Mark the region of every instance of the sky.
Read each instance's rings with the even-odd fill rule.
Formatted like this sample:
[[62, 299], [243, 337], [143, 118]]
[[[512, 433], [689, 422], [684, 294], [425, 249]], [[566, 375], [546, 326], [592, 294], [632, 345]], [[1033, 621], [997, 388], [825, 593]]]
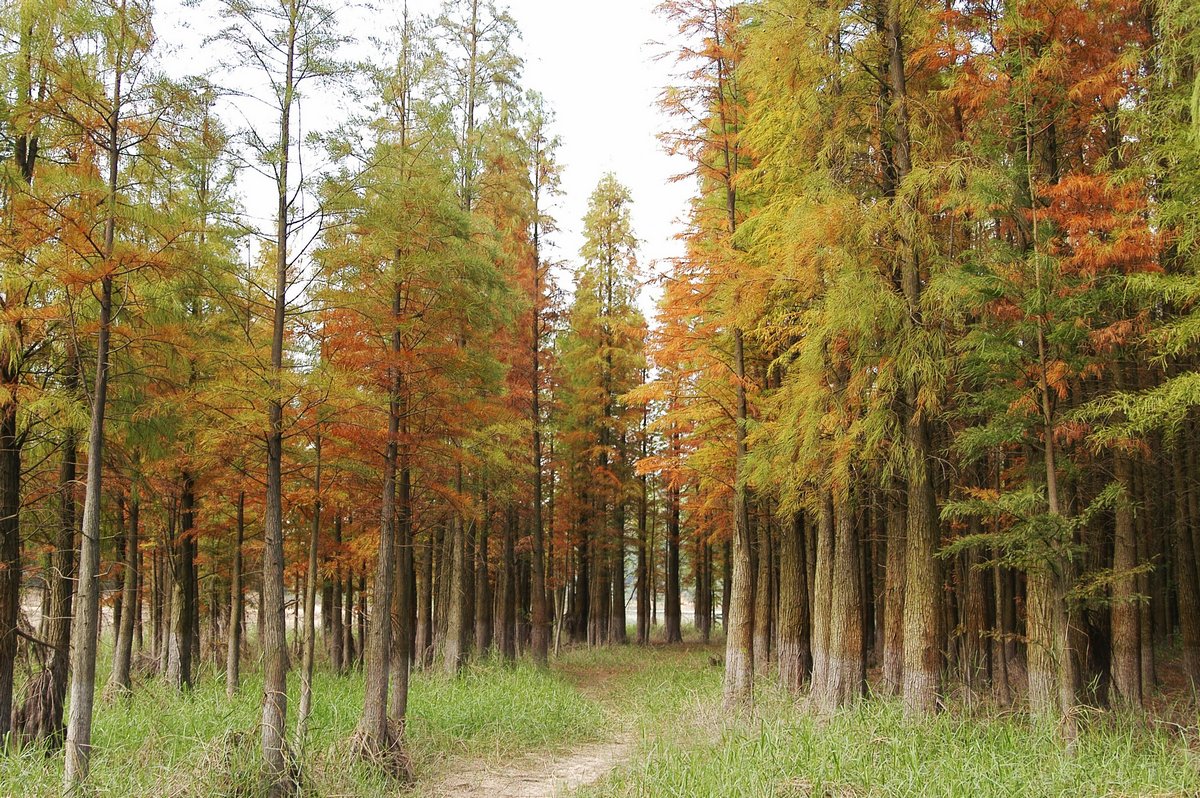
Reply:
[[[640, 304], [651, 321], [658, 292], [649, 280], [666, 269], [666, 260], [683, 252], [676, 237], [695, 185], [691, 179], [677, 182], [671, 178], [690, 169], [686, 158], [668, 155], [656, 136], [675, 123], [656, 106], [661, 90], [672, 82], [675, 59], [659, 57], [672, 45], [675, 32], [654, 10], [658, 0], [607, 0], [603, 3], [568, 0], [497, 0], [497, 6], [508, 8], [522, 33], [516, 48], [524, 63], [523, 86], [541, 92], [556, 115], [553, 132], [561, 138], [562, 195], [554, 212], [560, 231], [553, 237], [551, 257], [571, 263], [577, 261], [582, 238], [581, 223], [589, 195], [603, 174], [611, 170], [631, 191], [635, 232], [641, 242], [639, 260], [645, 285]], [[156, 20], [160, 40], [175, 45], [169, 61], [181, 73], [203, 69], [214, 51], [202, 45], [205, 36], [217, 30], [203, 0], [199, 6], [181, 6], [179, 0], [164, 0]], [[349, 7], [342, 20], [357, 43], [346, 55], [361, 58], [369, 54], [369, 38], [400, 17], [402, 0], [386, 0], [369, 9]], [[342, 113], [326, 101], [312, 98], [303, 112], [312, 126], [322, 114], [334, 121]], [[410, 13], [437, 15], [441, 0], [409, 0]], [[253, 198], [263, 190], [249, 176], [243, 179], [242, 193]]]

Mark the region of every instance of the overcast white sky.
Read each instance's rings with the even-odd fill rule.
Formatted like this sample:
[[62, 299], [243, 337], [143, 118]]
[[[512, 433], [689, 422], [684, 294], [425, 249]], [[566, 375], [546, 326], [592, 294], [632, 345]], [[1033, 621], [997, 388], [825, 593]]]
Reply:
[[[662, 261], [681, 252], [681, 244], [674, 239], [695, 185], [690, 180], [675, 183], [670, 178], [690, 168], [685, 158], [667, 156], [656, 136], [673, 122], [658, 110], [656, 101], [663, 87], [670, 83], [674, 60], [656, 58], [674, 43], [675, 31], [653, 12], [658, 0], [607, 0], [603, 3], [569, 0], [498, 0], [498, 7], [507, 6], [517, 22], [522, 36], [516, 48], [524, 61], [524, 86], [542, 92], [556, 114], [555, 132], [562, 139], [563, 193], [555, 214], [559, 224], [553, 256], [574, 263], [581, 243], [581, 221], [589, 195], [604, 172], [612, 171], [633, 193], [635, 230], [642, 243], [640, 257], [644, 279], [666, 268]], [[186, 73], [211, 67], [216, 48], [201, 48], [204, 35], [215, 32], [212, 6], [201, 0], [200, 7], [181, 7], [181, 0], [162, 0], [155, 22], [162, 42], [176, 51], [166, 58], [171, 72]], [[379, 34], [399, 17], [404, 0], [385, 0], [364, 13], [363, 8], [348, 7], [343, 19], [359, 48], [372, 48], [367, 37]], [[310, 130], [325, 113], [335, 122], [340, 111], [313, 96], [303, 111]], [[408, 0], [411, 14], [436, 14], [441, 0]], [[652, 320], [657, 290], [644, 290], [641, 305]], [[242, 193], [258, 194], [252, 180], [246, 179]], [[213, 77], [220, 83], [224, 78], [218, 69]]]

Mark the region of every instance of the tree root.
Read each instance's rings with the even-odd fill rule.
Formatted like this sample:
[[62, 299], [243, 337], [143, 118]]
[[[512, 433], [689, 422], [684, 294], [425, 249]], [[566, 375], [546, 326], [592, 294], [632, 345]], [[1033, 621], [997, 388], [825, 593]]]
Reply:
[[357, 732], [351, 743], [351, 750], [354, 755], [378, 768], [392, 778], [404, 785], [414, 784], [414, 774], [411, 760], [404, 747], [403, 725], [389, 719], [385, 739], [381, 740], [374, 735], [366, 734], [361, 731]]

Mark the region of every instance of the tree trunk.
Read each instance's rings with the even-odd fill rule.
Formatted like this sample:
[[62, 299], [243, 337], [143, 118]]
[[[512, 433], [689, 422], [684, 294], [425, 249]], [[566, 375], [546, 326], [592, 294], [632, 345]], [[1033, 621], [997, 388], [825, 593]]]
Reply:
[[240, 659], [243, 628], [242, 621], [244, 599], [242, 581], [243, 558], [245, 491], [239, 491], [237, 503], [235, 542], [230, 578], [230, 608], [227, 635], [226, 670], [226, 695], [232, 699], [240, 685]]
[[680, 498], [678, 485], [671, 485], [668, 489], [668, 520], [666, 540], [666, 559], [664, 621], [664, 640], [668, 643], [677, 643], [682, 641], [681, 630], [681, 605], [680, 550], [679, 540], [680, 534]]
[[1115, 578], [1112, 587], [1111, 630], [1112, 659], [1111, 664], [1113, 684], [1118, 702], [1128, 708], [1140, 708], [1142, 704], [1140, 611], [1137, 596], [1136, 576], [1133, 572], [1137, 564], [1137, 549], [1133, 505], [1133, 467], [1128, 455], [1118, 451], [1114, 456], [1115, 474], [1121, 493], [1115, 513], [1113, 564]]
[[903, 657], [905, 574], [907, 508], [901, 484], [896, 484], [888, 494], [886, 560], [884, 594], [884, 629], [882, 667], [881, 693], [888, 696], [899, 696], [903, 687]]
[[304, 612], [302, 634], [302, 657], [300, 685], [300, 702], [297, 715], [296, 744], [299, 751], [303, 752], [308, 730], [308, 724], [312, 707], [312, 682], [314, 669], [316, 645], [316, 630], [315, 619], [317, 584], [319, 580], [318, 565], [318, 552], [321, 517], [321, 437], [319, 428], [314, 437], [314, 452], [315, 462], [313, 514], [308, 545], [308, 555], [304, 599]]
[[781, 686], [792, 695], [798, 695], [811, 667], [810, 617], [806, 583], [807, 579], [805, 535], [805, 520], [802, 512], [793, 513], [788, 529], [781, 534], [779, 555], [780, 575], [778, 632], [778, 661]]
[[[64, 742], [66, 729], [63, 714], [69, 670], [76, 560], [75, 530], [77, 514], [75, 494], [77, 470], [77, 441], [75, 431], [68, 427], [64, 437], [58, 483], [59, 515], [49, 575], [49, 592], [43, 609], [41, 629], [42, 637], [51, 647], [45, 668], [26, 683], [21, 704], [13, 717], [13, 730], [25, 740], [44, 741], [51, 750], [57, 750]], [[73, 393], [77, 386], [73, 367], [74, 355], [72, 350], [68, 355], [67, 389]]]
[[855, 533], [854, 515], [848, 498], [839, 491], [834, 497], [834, 537], [828, 638], [829, 642], [825, 686], [817, 695], [820, 699], [816, 706], [819, 712], [829, 713], [841, 708], [861, 696], [865, 683], [863, 636], [863, 607], [859, 568], [860, 552]]
[[107, 204], [103, 250], [102, 254], [104, 270], [100, 285], [96, 361], [88, 444], [87, 477], [81, 535], [80, 558], [72, 634], [71, 684], [64, 771], [64, 791], [71, 795], [87, 781], [90, 763], [100, 591], [100, 531], [105, 419], [110, 368], [109, 361], [113, 291], [112, 262], [115, 244], [122, 87], [125, 7], [121, 6], [122, 38], [114, 60], [115, 66], [111, 108], [107, 120], [108, 147]]
[[139, 603], [137, 590], [138, 578], [138, 549], [139, 501], [135, 492], [130, 500], [125, 552], [125, 560], [122, 589], [124, 610], [118, 632], [113, 666], [108, 683], [111, 693], [126, 694], [131, 690], [130, 669], [136, 612], [136, 607]]

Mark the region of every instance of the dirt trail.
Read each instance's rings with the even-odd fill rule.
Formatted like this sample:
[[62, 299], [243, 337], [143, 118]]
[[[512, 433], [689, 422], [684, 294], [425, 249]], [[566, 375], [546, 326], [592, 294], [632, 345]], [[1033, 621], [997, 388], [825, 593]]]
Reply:
[[597, 781], [628, 758], [635, 746], [631, 739], [619, 739], [610, 742], [585, 744], [567, 752], [556, 754], [528, 755], [500, 765], [469, 761], [456, 764], [450, 772], [427, 795], [444, 798], [557, 798]]
[[[636, 749], [634, 735], [622, 730], [607, 741], [584, 743], [565, 751], [528, 753], [500, 763], [475, 759], [465, 759], [454, 762], [421, 794], [430, 798], [559, 798], [598, 781], [629, 758]], [[626, 671], [622, 669], [603, 670], [594, 668], [564, 669], [560, 670], [584, 695], [604, 705], [608, 703], [617, 677]], [[616, 716], [610, 722], [620, 725]]]

